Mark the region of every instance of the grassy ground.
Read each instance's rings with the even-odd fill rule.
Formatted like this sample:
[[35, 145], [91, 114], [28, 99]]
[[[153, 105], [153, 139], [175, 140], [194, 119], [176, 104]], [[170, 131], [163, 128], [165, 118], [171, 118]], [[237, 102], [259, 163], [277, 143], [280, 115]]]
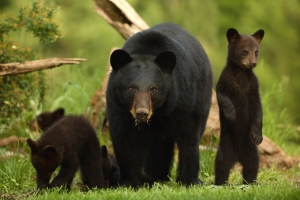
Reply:
[[[32, 166], [27, 155], [20, 152], [9, 158], [1, 161], [0, 166], [0, 198], [3, 199], [76, 199], [286, 199], [290, 200], [299, 198], [300, 192], [299, 183], [300, 185], [300, 170], [296, 167], [284, 171], [273, 168], [261, 168], [258, 175], [258, 185], [241, 185], [242, 178], [239, 170], [236, 167], [231, 173], [228, 186], [213, 186], [214, 175], [208, 170], [204, 168], [200, 176], [205, 183], [203, 186], [197, 185], [189, 187], [182, 186], [174, 182], [175, 176], [175, 170], [173, 170], [171, 182], [163, 184], [156, 184], [151, 188], [145, 187], [135, 190], [128, 188], [120, 188], [112, 190], [92, 190], [86, 193], [80, 191], [80, 180], [77, 173], [71, 191], [67, 192], [57, 189], [53, 191], [45, 191], [41, 194], [37, 194], [35, 190], [36, 186], [35, 179], [35, 171]], [[208, 154], [214, 157], [214, 152], [208, 151], [201, 152], [201, 166], [207, 164], [212, 169], [211, 161], [206, 154]], [[19, 148], [26, 150], [23, 146]]]

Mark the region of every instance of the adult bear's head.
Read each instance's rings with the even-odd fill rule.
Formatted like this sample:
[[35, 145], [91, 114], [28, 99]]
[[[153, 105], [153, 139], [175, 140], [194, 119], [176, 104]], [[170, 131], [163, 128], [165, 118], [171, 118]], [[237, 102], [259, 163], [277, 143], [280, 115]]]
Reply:
[[116, 77], [116, 85], [118, 97], [120, 101], [132, 114], [136, 121], [136, 122], [141, 123], [147, 122], [148, 123], [153, 113], [166, 102], [172, 85], [172, 72], [176, 65], [176, 55], [171, 51], [163, 51], [156, 56], [150, 55], [143, 55], [137, 54], [131, 55], [124, 50], [119, 49], [113, 52], [110, 58], [110, 62]]

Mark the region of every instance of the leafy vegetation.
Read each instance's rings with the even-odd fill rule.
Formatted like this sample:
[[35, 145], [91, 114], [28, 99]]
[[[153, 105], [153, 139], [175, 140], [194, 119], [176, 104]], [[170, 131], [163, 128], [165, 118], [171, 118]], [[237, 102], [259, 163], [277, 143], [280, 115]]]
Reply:
[[[30, 48], [21, 46], [10, 37], [11, 32], [22, 32], [25, 28], [27, 32], [31, 32], [35, 37], [39, 38], [41, 42], [47, 44], [55, 41], [62, 36], [59, 28], [60, 26], [53, 18], [55, 14], [55, 8], [46, 7], [39, 3], [33, 1], [32, 7], [26, 6], [20, 7], [17, 16], [1, 13], [0, 24], [0, 63], [19, 62], [23, 62], [29, 60], [33, 60], [37, 58], [37, 56]], [[33, 73], [22, 75], [12, 75], [0, 76], [0, 83], [1, 87], [0, 94], [0, 106], [1, 114], [0, 125], [1, 123], [0, 133], [4, 132], [14, 122], [18, 120], [21, 113], [32, 111], [34, 107], [32, 102], [36, 102], [37, 105], [43, 102], [46, 88], [44, 73], [42, 72]]]

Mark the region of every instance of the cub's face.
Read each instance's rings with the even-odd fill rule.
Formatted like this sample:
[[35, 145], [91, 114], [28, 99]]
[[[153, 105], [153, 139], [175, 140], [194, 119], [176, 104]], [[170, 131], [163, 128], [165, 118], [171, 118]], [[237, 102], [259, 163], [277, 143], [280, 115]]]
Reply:
[[251, 36], [240, 36], [242, 37], [234, 42], [235, 43], [230, 44], [229, 50], [229, 54], [231, 61], [235, 63], [237, 65], [245, 69], [252, 69], [256, 67], [258, 55], [259, 53], [259, 43]]
[[28, 138], [27, 142], [31, 150], [31, 160], [32, 164], [36, 170], [38, 175], [44, 179], [49, 180], [52, 174], [55, 170], [62, 162], [63, 157], [61, 152], [58, 151], [54, 146], [50, 145], [41, 145], [39, 141], [35, 141]]
[[39, 174], [45, 179], [50, 179], [53, 173], [60, 164], [61, 163], [57, 160], [50, 159], [42, 155], [40, 155], [37, 153], [31, 155], [31, 160], [32, 164], [36, 170], [38, 174]]
[[[111, 64], [115, 73], [117, 94], [118, 94], [118, 98], [121, 104], [125, 106], [135, 119], [136, 123], [148, 123], [155, 110], [162, 106], [168, 97], [169, 91], [172, 86], [171, 73], [176, 64], [176, 58], [175, 54], [169, 51], [162, 52], [157, 56], [150, 56], [134, 55], [130, 56], [125, 50], [118, 50], [111, 55]], [[115, 62], [123, 59], [127, 60], [124, 65]]]
[[260, 29], [252, 35], [240, 35], [235, 29], [231, 28], [229, 28], [226, 34], [228, 42], [228, 62], [233, 63], [245, 69], [253, 69], [257, 64], [257, 60], [259, 52], [260, 44], [261, 41], [264, 35], [264, 31]]

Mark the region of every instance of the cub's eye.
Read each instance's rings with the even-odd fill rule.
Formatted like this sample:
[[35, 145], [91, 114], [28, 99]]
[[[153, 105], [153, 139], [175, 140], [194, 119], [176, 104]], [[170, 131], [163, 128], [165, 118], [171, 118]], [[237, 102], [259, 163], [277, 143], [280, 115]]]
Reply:
[[134, 85], [132, 85], [128, 87], [128, 91], [130, 92], [134, 92], [136, 90], [136, 86]]
[[255, 52], [255, 56], [257, 57], [259, 52], [257, 49]]
[[242, 50], [242, 54], [244, 55], [248, 55], [248, 51], [246, 50]]
[[157, 88], [152, 86], [151, 85], [150, 90], [151, 94], [153, 94], [157, 92]]

